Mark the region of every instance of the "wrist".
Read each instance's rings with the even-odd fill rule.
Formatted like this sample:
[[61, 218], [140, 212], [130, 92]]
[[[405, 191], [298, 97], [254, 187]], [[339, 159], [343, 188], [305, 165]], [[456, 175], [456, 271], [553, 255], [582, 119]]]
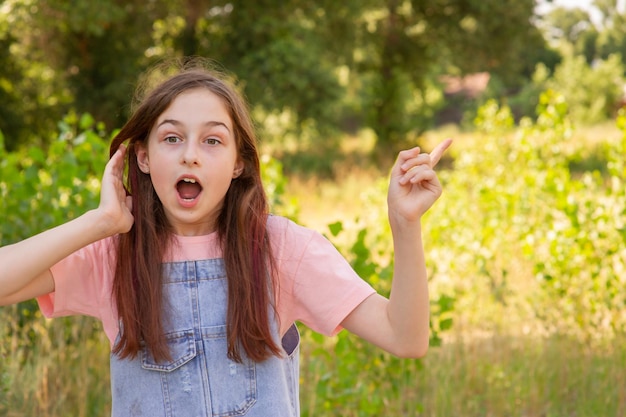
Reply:
[[390, 213], [389, 218], [389, 222], [391, 229], [393, 233], [400, 233], [406, 231], [413, 233], [417, 231], [420, 232], [421, 230], [421, 222], [422, 216], [418, 216], [410, 219]]
[[94, 233], [94, 241], [97, 240], [103, 239], [118, 233], [117, 229], [119, 221], [117, 222], [101, 210], [99, 209], [94, 209], [89, 211], [88, 211], [82, 216], [86, 223], [86, 227]]

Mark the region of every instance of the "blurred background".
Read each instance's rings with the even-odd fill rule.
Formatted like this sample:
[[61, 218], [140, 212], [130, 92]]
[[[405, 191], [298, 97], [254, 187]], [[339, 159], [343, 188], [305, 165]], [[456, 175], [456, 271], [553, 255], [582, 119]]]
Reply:
[[[264, 179], [274, 211], [328, 235], [361, 275], [384, 294], [389, 292], [393, 262], [385, 199], [389, 170], [398, 150], [417, 144], [427, 151], [448, 136], [456, 140], [438, 168], [445, 193], [423, 219], [432, 300], [431, 349], [423, 360], [396, 359], [344, 332], [333, 338], [322, 337], [302, 327], [301, 399], [303, 416], [626, 416], [626, 353], [624, 333], [626, 326], [626, 167], [624, 160], [626, 149], [626, 1], [616, 0], [561, 1], [507, 0], [328, 0], [240, 1], [0, 0], [0, 245], [13, 243], [74, 217], [97, 205], [102, 170], [107, 159], [109, 140], [128, 118], [135, 85], [143, 72], [156, 63], [173, 57], [202, 56], [231, 73], [250, 103], [261, 141]], [[86, 317], [44, 320], [33, 301], [0, 309], [0, 416], [110, 416], [108, 345], [98, 322]]]

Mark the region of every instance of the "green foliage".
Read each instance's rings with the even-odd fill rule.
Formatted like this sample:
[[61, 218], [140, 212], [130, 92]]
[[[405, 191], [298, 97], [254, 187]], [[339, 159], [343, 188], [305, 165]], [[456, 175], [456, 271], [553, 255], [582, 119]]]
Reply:
[[576, 55], [583, 56], [588, 64], [592, 65], [596, 60], [607, 60], [612, 55], [626, 56], [626, 32], [625, 28], [626, 14], [617, 1], [609, 0], [595, 0], [589, 5], [593, 8], [594, 20], [589, 10], [578, 7], [565, 7], [559, 6], [554, 8], [546, 15], [539, 19], [538, 26], [542, 28], [547, 38], [559, 48], [564, 55]]
[[535, 116], [535, 108], [539, 103], [539, 97], [544, 90], [551, 89], [562, 95], [567, 102], [571, 119], [581, 124], [588, 125], [600, 122], [614, 117], [623, 97], [623, 86], [626, 81], [624, 77], [624, 67], [621, 56], [613, 55], [606, 60], [596, 60], [592, 65], [587, 63], [584, 56], [567, 54], [556, 67], [553, 76], [550, 75], [546, 66], [539, 64], [536, 69], [532, 80], [511, 102], [511, 106], [516, 108], [523, 116]]
[[129, 100], [137, 77], [153, 62], [174, 57], [198, 55], [217, 60], [240, 78], [248, 98], [264, 115], [291, 114], [288, 133], [313, 130], [316, 145], [335, 145], [338, 126], [352, 125], [350, 129], [370, 128], [378, 135], [381, 149], [399, 144], [428, 128], [442, 98], [436, 79], [441, 74], [457, 74], [486, 70], [495, 74], [510, 88], [517, 88], [547, 49], [543, 38], [531, 22], [534, 4], [531, 0], [384, 1], [380, 0], [251, 2], [242, 0], [192, 1], [153, 0], [149, 2], [109, 0], [98, 1], [12, 0], [0, 8], [0, 97], [6, 105], [0, 111], [0, 128], [6, 133], [9, 150], [21, 145], [47, 144], [55, 121], [71, 110], [89, 113], [112, 129], [121, 125], [127, 115]]
[[600, 57], [598, 53], [598, 39], [600, 35], [591, 18], [589, 11], [578, 7], [556, 7], [544, 17], [542, 24], [549, 37], [555, 40], [560, 48], [572, 50], [577, 55], [584, 56], [587, 63], [591, 64], [593, 60]]
[[[626, 141], [623, 137], [618, 143], [611, 143], [607, 164], [610, 178], [603, 178], [598, 171], [586, 173], [579, 179], [572, 178], [564, 167], [567, 163], [561, 155], [552, 156], [559, 169], [552, 168], [542, 187], [546, 208], [542, 221], [547, 227], [534, 229], [527, 237], [524, 252], [534, 260], [534, 269], [547, 298], [553, 300], [550, 304], [542, 303], [543, 307], [537, 312], [559, 331], [570, 333], [586, 339], [592, 339], [602, 335], [622, 334], [626, 329], [626, 316], [623, 311], [626, 295], [623, 290], [623, 272], [626, 267], [624, 224], [626, 220], [626, 193], [624, 185], [625, 174], [623, 160]], [[557, 136], [547, 145], [553, 148], [558, 147]], [[618, 124], [623, 129], [624, 121], [622, 112]]]
[[[46, 148], [32, 147], [9, 153], [2, 145], [3, 141], [0, 134], [0, 217], [4, 220], [0, 225], [0, 246], [16, 242], [70, 220], [88, 210], [97, 206], [99, 199], [100, 178], [108, 156], [103, 127], [88, 114], [80, 116], [72, 113], [68, 115], [60, 122], [57, 139]], [[18, 323], [20, 327], [28, 326], [35, 317], [36, 305], [30, 302], [23, 304], [23, 309]]]
[[[479, 133], [466, 141], [458, 140], [453, 148], [454, 170], [439, 173], [445, 192], [434, 208], [425, 215], [424, 228], [431, 295], [431, 352], [425, 360], [398, 359], [345, 332], [329, 339], [302, 328], [302, 415], [417, 415], [434, 406], [444, 409], [450, 398], [460, 394], [469, 415], [480, 415], [481, 410], [514, 410], [518, 400], [527, 398], [540, 410], [546, 393], [565, 404], [559, 387], [566, 386], [574, 392], [586, 392], [587, 385], [570, 383], [569, 367], [532, 369], [548, 378], [537, 392], [536, 379], [528, 379], [488, 355], [477, 361], [469, 353], [473, 346], [463, 347], [449, 362], [456, 366], [439, 368], [438, 381], [460, 380], [465, 383], [434, 392], [440, 402], [434, 405], [416, 385], [423, 375], [433, 375], [433, 360], [450, 349], [449, 334], [462, 331], [507, 333], [517, 331], [567, 334], [588, 344], [625, 332], [623, 279], [626, 241], [626, 162], [626, 113], [620, 113], [617, 123], [623, 134], [619, 141], [603, 143], [604, 169], [572, 174], [570, 161], [582, 159], [589, 149], [573, 141], [568, 102], [552, 90], [541, 95], [536, 120], [523, 119], [516, 128], [511, 110], [491, 100], [479, 109], [475, 122]], [[44, 321], [33, 302], [0, 309], [0, 413], [35, 415], [107, 415], [110, 403], [107, 362], [108, 345], [98, 324], [87, 318]], [[107, 156], [105, 134], [91, 116], [70, 114], [59, 125], [59, 133], [48, 149], [33, 148], [10, 152], [0, 146], [0, 217], [7, 219], [1, 226], [2, 245], [13, 242], [78, 215], [97, 203], [99, 179]], [[368, 208], [353, 226], [346, 218], [329, 224], [329, 233], [356, 270], [382, 293], [389, 293], [392, 269], [390, 232], [384, 207], [387, 180], [380, 180], [362, 191], [362, 206]], [[285, 195], [285, 179], [279, 161], [263, 157], [263, 176], [274, 211], [296, 217], [298, 205]], [[600, 394], [596, 391], [581, 408], [596, 406]], [[578, 362], [580, 356], [571, 356], [565, 362]], [[521, 389], [505, 396], [513, 385]], [[554, 409], [572, 410], [568, 404]], [[511, 359], [511, 366], [525, 366]], [[596, 363], [607, 364], [603, 356]]]
[[271, 212], [280, 214], [289, 218], [296, 219], [298, 215], [298, 210], [297, 203], [291, 199], [287, 199], [285, 195], [286, 178], [284, 177], [282, 169], [282, 163], [278, 160], [266, 154], [261, 157], [261, 172], [263, 182], [269, 203]]
[[0, 227], [0, 244], [4, 245], [20, 240], [66, 221], [97, 205], [99, 198], [100, 177], [107, 158], [106, 144], [103, 138], [104, 134], [95, 124], [90, 116], [86, 115], [79, 117], [71, 113], [59, 125], [60, 132], [57, 139], [46, 148], [34, 147], [8, 153], [4, 148], [0, 148], [0, 218], [4, 219]]
[[[9, 370], [6, 364], [9, 363], [8, 350], [4, 343], [0, 343], [0, 411], [6, 408], [8, 404], [7, 398], [7, 394], [9, 390], [11, 377], [9, 373]], [[0, 326], [0, 335], [4, 336], [6, 334], [5, 330], [1, 324]], [[4, 340], [4, 337], [1, 339]]]
[[[332, 339], [326, 339], [305, 328], [302, 330], [304, 365], [302, 371], [306, 395], [302, 405], [302, 416], [336, 414], [347, 416], [412, 415], [421, 410], [420, 400], [413, 390], [415, 374], [421, 371], [421, 361], [412, 359], [400, 359], [391, 355], [347, 332], [342, 332]], [[357, 230], [355, 240], [346, 248], [342, 247], [342, 252], [347, 254], [353, 267], [358, 274], [369, 282], [382, 294], [389, 295], [393, 267], [392, 256], [388, 243], [391, 238], [388, 229], [373, 239], [368, 239], [368, 228]], [[447, 313], [453, 312], [453, 299], [445, 295], [432, 301], [431, 345], [435, 346], [441, 344], [440, 333], [449, 330], [453, 320]], [[329, 230], [336, 240], [345, 229], [341, 221], [329, 224]], [[375, 224], [372, 231], [376, 234], [381, 232]]]
[[[0, 39], [5, 39], [6, 47], [1, 49], [7, 54], [0, 79], [4, 79], [13, 100], [17, 100], [14, 112], [17, 116], [11, 125], [0, 126], [11, 139], [10, 149], [16, 149], [19, 145], [46, 145], [53, 139], [44, 135], [53, 131], [55, 122], [71, 110], [91, 113], [111, 129], [121, 125], [127, 114], [127, 108], [137, 76], [151, 62], [146, 52], [152, 44], [152, 22], [166, 10], [165, 0], [153, 2], [85, 1], [42, 0], [35, 2], [28, 0], [17, 0], [4, 3], [0, 11]], [[2, 115], [6, 111], [0, 111], [0, 124]]]
[[20, 76], [20, 72], [16, 65], [11, 59], [9, 52], [10, 45], [16, 40], [11, 37], [3, 34], [0, 28], [0, 68], [2, 68], [0, 75], [0, 102], [4, 104], [0, 108], [0, 129], [19, 137], [11, 139], [8, 144], [13, 147], [23, 135], [22, 131], [25, 123], [24, 118], [20, 111], [21, 107], [21, 102], [20, 93], [12, 81]]
[[[536, 64], [537, 54], [547, 48], [546, 43], [535, 26], [531, 24], [530, 18], [533, 14], [534, 1], [494, 1], [474, 0], [464, 1], [434, 0], [426, 2], [413, 0], [412, 5], [418, 22], [426, 26], [424, 33], [416, 32], [420, 48], [426, 47], [430, 53], [426, 56], [436, 60], [444, 68], [457, 69], [461, 73], [488, 71], [495, 74], [511, 87], [519, 86], [520, 75]], [[495, 15], [507, 18], [494, 19]], [[414, 58], [422, 59], [419, 55]]]
[[[588, 341], [623, 333], [626, 329], [626, 317], [623, 311], [626, 294], [622, 289], [625, 261], [623, 224], [626, 220], [623, 159], [624, 143], [606, 143], [610, 178], [603, 177], [598, 170], [575, 175], [570, 172], [570, 162], [588, 154], [586, 147], [571, 142], [572, 131], [568, 103], [562, 95], [549, 91], [541, 96], [536, 123], [526, 118], [515, 131], [510, 109], [491, 101], [479, 111], [476, 124], [481, 134], [455, 158], [454, 176], [443, 173], [445, 203], [433, 212], [435, 233], [427, 241], [437, 240], [441, 228], [454, 230], [455, 240], [446, 244], [447, 250], [436, 249], [433, 255], [439, 259], [438, 274], [450, 277], [447, 281], [434, 282], [434, 288], [454, 288], [456, 311], [466, 311], [465, 324], [493, 330], [509, 331], [517, 327], [543, 332], [567, 334]], [[533, 326], [522, 314], [523, 310], [532, 312]], [[480, 312], [471, 306], [481, 304]], [[620, 128], [625, 124], [620, 117]]]
[[583, 56], [565, 56], [563, 62], [556, 68], [553, 78], [546, 83], [547, 87], [556, 90], [564, 96], [570, 106], [572, 119], [580, 123], [591, 124], [613, 117], [623, 95], [623, 86], [625, 82], [624, 75], [624, 66], [620, 55], [611, 55], [608, 59], [593, 63], [593, 67], [587, 64]]
[[596, 41], [597, 57], [602, 58], [606, 58], [613, 54], [618, 54], [622, 56], [626, 56], [626, 32], [625, 28], [626, 20], [626, 12], [617, 2], [610, 0], [595, 0], [595, 5], [599, 10], [602, 18], [601, 25], [602, 29], [599, 34]]
[[377, 137], [376, 148], [379, 154], [393, 154], [405, 147], [421, 133], [431, 126], [435, 112], [443, 105], [443, 92], [429, 80], [423, 80], [424, 85], [416, 86], [410, 76], [400, 68], [390, 68], [387, 76], [373, 76], [365, 78], [367, 82], [362, 93], [363, 108], [368, 109], [365, 113], [367, 125], [373, 129]]
[[[106, 362], [106, 345], [101, 326], [91, 318], [63, 319], [44, 321], [35, 302], [30, 301], [17, 305], [0, 309], [0, 358], [0, 413], [7, 413], [16, 409], [28, 410], [29, 415], [45, 415], [71, 407], [80, 416], [94, 415], [90, 410], [97, 404], [100, 409], [108, 407], [107, 397], [99, 395], [89, 397], [89, 389], [79, 389], [88, 379], [92, 389], [107, 390], [107, 370], [97, 364]], [[67, 221], [96, 206], [99, 199], [100, 178], [108, 155], [103, 126], [86, 113], [80, 116], [71, 113], [58, 124], [59, 129], [57, 137], [47, 148], [32, 147], [10, 152], [0, 145], [0, 218], [4, 219], [0, 226], [0, 245], [10, 244]], [[48, 377], [61, 374], [68, 369], [83, 369], [84, 373], [67, 373], [62, 377]], [[77, 359], [74, 350], [77, 345], [86, 350]], [[69, 392], [64, 385], [72, 385], [76, 388]], [[96, 361], [94, 355], [101, 357], [103, 361]], [[71, 366], [69, 361], [78, 361]]]
[[[534, 2], [530, 1], [433, 1], [395, 1], [378, 4], [362, 16], [362, 35], [366, 42], [359, 46], [362, 50], [357, 59], [360, 70], [359, 82], [362, 83], [368, 117], [367, 124], [378, 136], [378, 149], [398, 150], [398, 145], [429, 128], [433, 115], [441, 106], [441, 91], [436, 99], [431, 93], [440, 75], [459, 75], [481, 71], [493, 73], [506, 84], [509, 89], [518, 87], [525, 76], [539, 59], [539, 54], [528, 55], [528, 50], [539, 51], [546, 49], [545, 41], [529, 19], [533, 12]], [[506, 16], [506, 19], [493, 19], [495, 15]]]
[[[20, 144], [46, 146], [55, 121], [73, 108], [89, 112], [111, 129], [122, 124], [127, 114], [129, 98], [138, 75], [154, 61], [187, 55], [200, 55], [213, 58], [237, 74], [250, 101], [259, 108], [260, 124], [271, 123], [271, 115], [290, 114], [289, 123], [279, 135], [309, 136], [307, 141], [330, 150], [337, 142], [337, 126], [355, 131], [361, 128], [372, 128], [379, 140], [378, 150], [399, 146], [429, 128], [443, 97], [436, 80], [442, 74], [458, 75], [478, 71], [489, 71], [500, 83], [498, 95], [507, 95], [522, 88], [525, 93], [511, 102], [516, 114], [533, 115], [539, 92], [551, 87], [567, 96], [575, 120], [591, 122], [614, 115], [616, 99], [620, 97], [618, 67], [624, 53], [624, 14], [609, 1], [598, 5], [602, 12], [603, 26], [596, 28], [585, 10], [556, 8], [545, 19], [534, 15], [534, 1], [383, 1], [377, 0], [340, 2], [291, 0], [277, 4], [228, 0], [176, 2], [165, 0], [146, 2], [108, 0], [103, 2], [46, 0], [40, 1], [16, 0], [4, 3], [0, 13], [0, 98], [5, 105], [0, 111], [0, 128], [6, 134], [6, 149], [15, 150]], [[604, 63], [592, 71], [573, 58], [563, 64], [550, 85], [528, 83], [537, 63], [544, 63], [551, 75], [559, 58], [556, 48], [565, 56], [583, 56], [587, 66], [599, 60]]]
[[[416, 415], [422, 411], [422, 398], [414, 388], [415, 376], [422, 371], [422, 361], [415, 359], [400, 359], [347, 332], [342, 332], [330, 339], [318, 335], [306, 328], [301, 328], [303, 357], [302, 376], [302, 416], [332, 415], [353, 416], [404, 415]], [[386, 296], [390, 295], [393, 272], [393, 253], [392, 238], [385, 208], [388, 179], [382, 179], [363, 191], [362, 205], [369, 208], [365, 215], [350, 223], [340, 220], [329, 224], [328, 229], [333, 241], [347, 258], [356, 272], [380, 293]], [[431, 294], [430, 346], [435, 347], [441, 345], [444, 334], [452, 328], [455, 309], [455, 298], [450, 294], [436, 292]], [[433, 260], [429, 260], [429, 269], [433, 269]]]

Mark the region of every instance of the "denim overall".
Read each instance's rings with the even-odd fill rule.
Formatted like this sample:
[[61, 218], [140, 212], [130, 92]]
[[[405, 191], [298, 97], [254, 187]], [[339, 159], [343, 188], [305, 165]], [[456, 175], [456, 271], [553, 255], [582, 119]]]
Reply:
[[[243, 363], [232, 362], [227, 356], [226, 326], [227, 282], [222, 258], [198, 261], [164, 263], [165, 328], [172, 358], [171, 362], [157, 363], [145, 349], [134, 360], [120, 359], [115, 355], [111, 355], [112, 417], [200, 417], [211, 416], [284, 417], [299, 416], [298, 386], [299, 382], [299, 334], [294, 324], [281, 340], [285, 353], [281, 359], [275, 356], [257, 364], [243, 355]], [[278, 341], [278, 324], [271, 322], [272, 331]]]

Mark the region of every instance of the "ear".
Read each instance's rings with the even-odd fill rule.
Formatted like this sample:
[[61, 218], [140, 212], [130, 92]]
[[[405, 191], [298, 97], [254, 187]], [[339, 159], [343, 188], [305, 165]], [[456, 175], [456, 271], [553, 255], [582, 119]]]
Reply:
[[240, 160], [238, 160], [235, 165], [233, 172], [233, 176], [232, 177], [233, 179], [237, 178], [243, 173], [244, 169], [244, 162]]
[[143, 173], [148, 174], [150, 171], [148, 154], [146, 146], [138, 144], [136, 146], [136, 150], [137, 162], [140, 169]]

